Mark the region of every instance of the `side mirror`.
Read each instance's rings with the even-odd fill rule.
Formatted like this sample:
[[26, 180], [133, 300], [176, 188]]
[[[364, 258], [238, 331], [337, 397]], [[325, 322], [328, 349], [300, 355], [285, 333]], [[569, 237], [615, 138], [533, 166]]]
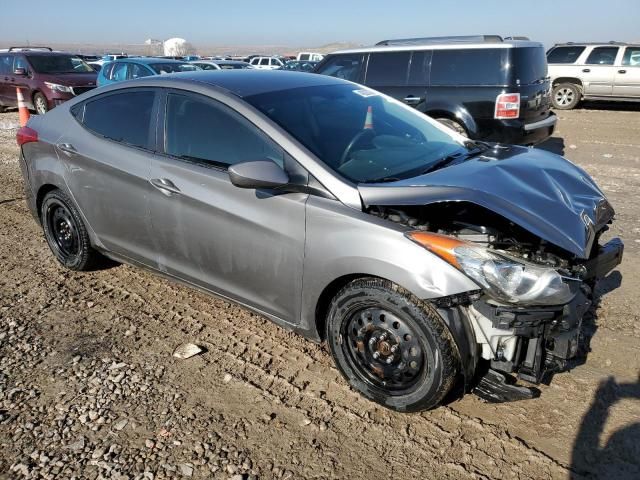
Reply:
[[22, 67], [18, 67], [13, 72], [15, 76], [26, 76], [27, 74], [27, 73], [26, 69]]
[[289, 184], [289, 177], [283, 169], [270, 159], [264, 159], [266, 160], [250, 161], [238, 163], [229, 167], [228, 171], [231, 183], [237, 187], [250, 189], [271, 188], [276, 188]]

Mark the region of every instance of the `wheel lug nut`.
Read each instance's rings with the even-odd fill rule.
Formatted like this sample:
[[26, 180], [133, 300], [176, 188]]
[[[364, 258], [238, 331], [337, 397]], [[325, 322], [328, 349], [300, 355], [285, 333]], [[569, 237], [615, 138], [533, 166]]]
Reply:
[[387, 336], [387, 335], [388, 334], [384, 333], [380, 336], [380, 340], [384, 340], [382, 341], [386, 340]]
[[386, 363], [388, 364], [391, 364], [393, 360], [393, 357], [389, 357], [386, 359]]
[[397, 351], [397, 345], [393, 345], [390, 350], [393, 354], [394, 353]]
[[378, 359], [380, 355], [378, 351], [377, 351], [373, 353], [373, 357], [374, 359]]

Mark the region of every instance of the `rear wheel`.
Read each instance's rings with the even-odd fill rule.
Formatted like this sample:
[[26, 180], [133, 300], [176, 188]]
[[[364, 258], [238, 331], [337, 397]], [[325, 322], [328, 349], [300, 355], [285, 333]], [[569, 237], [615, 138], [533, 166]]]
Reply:
[[34, 105], [36, 112], [40, 115], [44, 115], [49, 110], [47, 100], [45, 96], [39, 92], [34, 95], [33, 99]]
[[71, 270], [83, 271], [94, 268], [102, 256], [91, 247], [89, 236], [80, 215], [72, 201], [61, 190], [53, 190], [45, 195], [41, 209], [41, 220], [46, 240], [51, 250], [60, 263]]
[[351, 386], [369, 399], [393, 410], [408, 412], [433, 408], [439, 404], [452, 386], [458, 370], [459, 361], [453, 338], [437, 312], [405, 290], [386, 280], [375, 278], [366, 278], [353, 281], [341, 290], [331, 302], [327, 319], [327, 339], [334, 359], [339, 369]]
[[459, 122], [452, 120], [448, 118], [440, 117], [442, 118], [436, 118], [437, 121], [446, 126], [450, 128], [463, 136], [468, 137], [468, 134], [464, 126], [459, 123]]
[[555, 109], [564, 110], [569, 110], [575, 108], [578, 104], [581, 98], [581, 91], [577, 85], [569, 83], [562, 83], [564, 84], [559, 84], [553, 87], [552, 98], [552, 103]]

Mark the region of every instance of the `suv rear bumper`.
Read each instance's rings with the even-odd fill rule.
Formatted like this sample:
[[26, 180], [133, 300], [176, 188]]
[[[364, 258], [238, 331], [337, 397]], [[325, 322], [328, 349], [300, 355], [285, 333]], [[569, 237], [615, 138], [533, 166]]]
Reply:
[[486, 140], [495, 142], [531, 146], [542, 142], [551, 136], [554, 132], [557, 121], [557, 117], [554, 112], [549, 112], [549, 114], [545, 119], [534, 122], [528, 123], [521, 119], [513, 120], [495, 120], [495, 126], [489, 137]]

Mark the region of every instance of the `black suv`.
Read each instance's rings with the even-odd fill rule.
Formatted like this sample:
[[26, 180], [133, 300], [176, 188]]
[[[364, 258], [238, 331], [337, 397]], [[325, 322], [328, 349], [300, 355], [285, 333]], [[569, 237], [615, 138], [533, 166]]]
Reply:
[[389, 95], [427, 114], [472, 139], [527, 145], [535, 145], [552, 135], [556, 122], [556, 116], [550, 109], [550, 85], [544, 48], [542, 44], [515, 37], [502, 38], [492, 35], [465, 37], [433, 37], [382, 41], [371, 47], [338, 51], [327, 56], [315, 69], [316, 73], [330, 75], [363, 84]]

